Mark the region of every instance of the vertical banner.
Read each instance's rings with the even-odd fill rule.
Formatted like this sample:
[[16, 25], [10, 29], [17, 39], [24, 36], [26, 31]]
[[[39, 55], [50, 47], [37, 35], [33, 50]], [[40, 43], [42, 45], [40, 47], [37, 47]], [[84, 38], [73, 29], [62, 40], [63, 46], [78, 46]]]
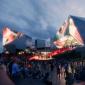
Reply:
[[70, 33], [77, 41], [78, 42], [83, 45], [83, 41], [80, 34], [77, 29], [77, 27], [76, 27], [72, 18], [70, 18], [69, 21], [69, 28], [70, 32], [69, 30]]

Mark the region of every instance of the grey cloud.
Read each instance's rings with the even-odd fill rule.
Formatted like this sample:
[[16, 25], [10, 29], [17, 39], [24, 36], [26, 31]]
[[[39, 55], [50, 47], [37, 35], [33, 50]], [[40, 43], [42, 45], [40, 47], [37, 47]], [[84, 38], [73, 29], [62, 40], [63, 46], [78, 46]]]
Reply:
[[70, 14], [72, 15], [81, 16], [85, 16], [84, 12], [85, 10], [85, 5], [84, 7], [85, 0], [80, 0], [82, 1], [78, 0], [0, 0], [0, 27], [1, 29], [4, 25], [7, 26], [11, 27], [11, 28], [25, 33], [33, 37], [44, 38], [53, 37], [57, 29], [61, 26], [64, 21]]

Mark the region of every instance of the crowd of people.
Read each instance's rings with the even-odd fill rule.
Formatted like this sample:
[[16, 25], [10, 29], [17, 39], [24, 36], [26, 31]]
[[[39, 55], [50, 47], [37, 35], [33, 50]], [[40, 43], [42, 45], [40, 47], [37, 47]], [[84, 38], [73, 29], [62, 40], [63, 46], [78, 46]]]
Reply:
[[[10, 57], [5, 57], [1, 56], [0, 59], [0, 80], [0, 85], [18, 85], [19, 82], [21, 82], [21, 80], [29, 78], [36, 79], [38, 79], [42, 80], [45, 84], [46, 85], [59, 85], [59, 84], [61, 85], [59, 81], [63, 80], [62, 79], [62, 77], [65, 81], [65, 85], [85, 85], [85, 73], [84, 62], [67, 62], [65, 63], [61, 62], [57, 62], [55, 58], [55, 60], [35, 61], [27, 61], [25, 58], [21, 59], [21, 57], [13, 56], [13, 55]], [[10, 81], [9, 82], [11, 83], [6, 84], [2, 84], [5, 83], [7, 83], [5, 82], [4, 82], [6, 78], [6, 82]], [[6, 77], [5, 79], [4, 80], [5, 75], [4, 77], [5, 73], [6, 75]], [[5, 71], [1, 72], [3, 70]], [[3, 78], [1, 79], [2, 76]]]

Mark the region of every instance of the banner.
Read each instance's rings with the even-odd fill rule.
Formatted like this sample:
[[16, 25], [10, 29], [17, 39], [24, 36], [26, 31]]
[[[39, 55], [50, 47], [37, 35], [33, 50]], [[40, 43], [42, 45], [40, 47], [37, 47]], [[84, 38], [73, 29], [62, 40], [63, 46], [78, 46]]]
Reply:
[[59, 48], [65, 47], [64, 46], [67, 39], [67, 35], [66, 37], [65, 33], [68, 26], [68, 20], [64, 22], [64, 23], [57, 32], [56, 35], [56, 39], [54, 40], [54, 44]]
[[16, 33], [12, 31], [7, 27], [6, 26], [3, 30], [3, 46], [8, 44], [15, 40], [17, 36], [17, 33]]
[[69, 31], [70, 33], [77, 41], [78, 42], [83, 45], [83, 41], [79, 32], [78, 31], [77, 27], [75, 26], [74, 22], [70, 17], [69, 22]]

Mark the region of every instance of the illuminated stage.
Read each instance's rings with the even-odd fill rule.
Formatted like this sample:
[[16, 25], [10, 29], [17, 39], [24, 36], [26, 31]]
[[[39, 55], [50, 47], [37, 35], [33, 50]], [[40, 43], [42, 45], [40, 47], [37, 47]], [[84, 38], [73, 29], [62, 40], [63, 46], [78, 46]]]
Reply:
[[[64, 23], [59, 29], [56, 33], [55, 37], [54, 38], [54, 42], [53, 40], [54, 45], [58, 48], [56, 50], [52, 51], [51, 52], [46, 54], [47, 55], [41, 55], [34, 53], [37, 55], [33, 55], [29, 60], [49, 60], [54, 59], [54, 56], [57, 56], [68, 51], [72, 51], [74, 49], [78, 47], [80, 47], [84, 46], [85, 42], [85, 27], [84, 29], [85, 25], [85, 19], [80, 17], [73, 16], [69, 16], [68, 18]], [[25, 44], [22, 43], [23, 44], [19, 47], [26, 46], [24, 47], [25, 49], [27, 45], [30, 46], [31, 46], [32, 39], [30, 38], [28, 39], [27, 35], [24, 39], [24, 40], [20, 38], [24, 35], [22, 33], [16, 32], [11, 31], [10, 29], [6, 27], [7, 28], [3, 29], [3, 45], [4, 47], [8, 46], [8, 48], [10, 44], [13, 44], [13, 46], [16, 42], [16, 48], [17, 47], [20, 45], [18, 44], [22, 41], [20, 41], [21, 40], [20, 39], [24, 41], [22, 42], [26, 41], [26, 39], [28, 40], [28, 44], [25, 43]], [[18, 40], [19, 42], [17, 43]]]

